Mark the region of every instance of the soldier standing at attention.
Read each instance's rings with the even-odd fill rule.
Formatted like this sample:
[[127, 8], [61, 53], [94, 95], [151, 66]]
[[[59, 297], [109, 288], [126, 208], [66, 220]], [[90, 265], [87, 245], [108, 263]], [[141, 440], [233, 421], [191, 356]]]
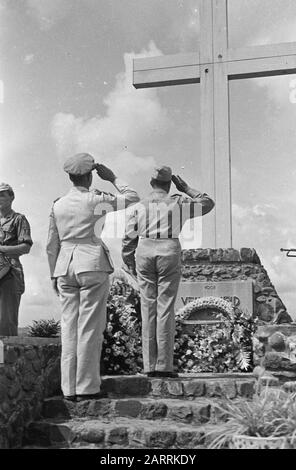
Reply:
[[1, 267], [6, 274], [0, 279], [0, 336], [18, 336], [18, 315], [21, 296], [25, 291], [24, 276], [22, 266], [19, 260], [19, 257], [30, 252], [32, 244], [30, 226], [25, 216], [12, 210], [12, 204], [15, 198], [13, 190], [9, 184], [1, 183], [0, 186], [0, 261]]
[[[106, 213], [122, 209], [134, 203], [138, 202], [139, 198], [136, 192], [116, 177], [112, 171], [103, 165], [95, 164], [93, 157], [85, 152], [69, 158], [64, 165], [64, 170], [68, 173], [73, 186], [69, 192], [54, 203], [50, 217], [47, 251], [53, 288], [59, 296], [62, 310], [61, 325], [62, 354], [61, 359], [62, 390], [65, 398], [71, 401], [102, 397], [100, 390], [100, 360], [104, 331], [106, 324], [106, 306], [109, 290], [109, 275], [113, 270], [113, 265], [107, 248], [100, 238]], [[92, 183], [92, 172], [95, 168], [100, 178], [111, 182], [119, 192], [118, 196], [89, 190]]]
[[[137, 276], [141, 298], [142, 330], [142, 340], [144, 371], [148, 376], [167, 377], [176, 377], [179, 375], [173, 371], [173, 359], [175, 328], [175, 317], [174, 306], [181, 275], [181, 246], [179, 240], [179, 235], [186, 220], [199, 216], [205, 215], [213, 209], [215, 203], [209, 196], [191, 188], [178, 176], [172, 176], [171, 168], [163, 166], [157, 169], [150, 182], [153, 190], [149, 197], [143, 200], [134, 206], [126, 226], [126, 232], [122, 248], [122, 257], [125, 264], [132, 275]], [[173, 181], [179, 191], [186, 193], [188, 198], [179, 194], [170, 196], [171, 181]]]

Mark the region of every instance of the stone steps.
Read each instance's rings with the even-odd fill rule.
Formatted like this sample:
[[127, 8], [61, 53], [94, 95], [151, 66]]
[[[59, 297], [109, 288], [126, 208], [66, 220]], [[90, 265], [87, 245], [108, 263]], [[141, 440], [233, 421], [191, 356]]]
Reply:
[[223, 417], [217, 408], [217, 400], [223, 396], [235, 401], [238, 397], [251, 398], [254, 392], [255, 378], [249, 374], [188, 374], [184, 374], [176, 379], [160, 378], [148, 378], [144, 375], [103, 377], [101, 387], [107, 394], [107, 398], [96, 400], [87, 400], [75, 403], [64, 400], [60, 397], [49, 398], [44, 401], [42, 413], [43, 419], [30, 424], [26, 431], [23, 444], [25, 448], [156, 448], [160, 449], [179, 448], [207, 448], [210, 439], [205, 440], [205, 431], [214, 428]]
[[205, 439], [205, 432], [214, 429], [214, 424], [206, 424], [201, 426], [179, 423], [175, 423], [165, 420], [159, 420], [155, 421], [147, 420], [125, 418], [121, 417], [110, 420], [104, 419], [74, 419], [67, 421], [63, 421], [45, 420], [33, 423], [28, 427], [25, 438], [24, 448], [106, 448], [110, 449], [114, 448], [118, 449], [131, 448], [155, 448], [159, 449], [188, 448], [206, 448], [209, 443], [209, 439]]
[[119, 398], [138, 396], [163, 397], [163, 398], [192, 399], [203, 396], [210, 397], [208, 398], [226, 396], [231, 399], [240, 396], [251, 397], [254, 392], [255, 377], [251, 374], [181, 374], [177, 379], [160, 378], [148, 378], [142, 375], [130, 376], [109, 376], [102, 379], [101, 389], [108, 394], [109, 398]]
[[158, 399], [138, 397], [131, 398], [115, 399], [88, 400], [78, 403], [66, 402], [60, 397], [45, 400], [42, 413], [44, 419], [74, 419], [78, 418], [101, 419], [115, 419], [119, 417], [126, 417], [131, 419], [158, 420], [168, 420], [174, 422], [178, 422], [199, 425], [210, 421], [214, 423], [223, 418], [217, 407], [217, 401], [214, 399], [209, 399], [205, 397], [197, 398], [193, 401], [167, 398]]

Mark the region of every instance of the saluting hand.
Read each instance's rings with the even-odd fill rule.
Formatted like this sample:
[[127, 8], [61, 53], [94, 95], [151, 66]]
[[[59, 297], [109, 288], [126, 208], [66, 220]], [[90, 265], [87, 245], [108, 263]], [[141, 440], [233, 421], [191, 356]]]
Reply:
[[104, 180], [109, 181], [112, 183], [115, 181], [116, 177], [112, 170], [102, 164], [97, 164], [96, 169], [97, 173], [100, 178]]
[[189, 187], [187, 183], [178, 175], [172, 175], [172, 180], [175, 185], [177, 189], [178, 190], [182, 192], [186, 192], [187, 191]]

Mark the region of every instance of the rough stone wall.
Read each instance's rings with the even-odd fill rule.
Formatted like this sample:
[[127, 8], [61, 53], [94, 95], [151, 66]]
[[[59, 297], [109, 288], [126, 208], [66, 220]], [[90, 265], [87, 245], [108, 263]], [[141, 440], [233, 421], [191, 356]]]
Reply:
[[253, 343], [254, 345], [254, 365], [263, 367], [265, 369], [282, 382], [296, 381], [296, 324], [284, 325], [262, 325], [258, 327]]
[[43, 400], [60, 392], [60, 356], [61, 348], [59, 339], [10, 337], [8, 338], [0, 338], [0, 448], [16, 448], [21, 446], [24, 427], [39, 417]]
[[274, 286], [271, 281], [255, 250], [248, 248], [243, 248], [239, 250], [233, 249], [200, 249], [184, 250], [182, 253], [182, 282], [191, 281], [213, 281], [217, 282], [231, 280], [244, 280], [251, 279], [253, 282], [254, 306], [254, 314], [260, 321], [268, 323], [289, 323], [293, 321], [288, 314], [285, 306], [279, 297]]

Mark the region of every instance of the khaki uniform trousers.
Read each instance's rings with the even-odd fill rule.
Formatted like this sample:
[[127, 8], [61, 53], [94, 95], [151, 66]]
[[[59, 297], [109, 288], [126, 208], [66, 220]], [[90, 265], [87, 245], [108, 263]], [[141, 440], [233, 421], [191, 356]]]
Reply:
[[173, 365], [174, 342], [175, 332], [175, 314], [174, 307], [181, 276], [181, 247], [178, 239], [140, 239], [137, 249], [136, 256], [136, 263], [138, 280], [141, 298], [142, 328], [142, 347], [144, 368], [144, 372], [159, 371], [173, 371]]
[[58, 277], [58, 287], [62, 310], [61, 325], [62, 352], [61, 359], [61, 384], [64, 395], [74, 395], [93, 394], [99, 392], [101, 383], [100, 372], [100, 360], [103, 341], [103, 335], [106, 324], [106, 307], [109, 290], [109, 276], [107, 272], [92, 271], [76, 274], [71, 260], [67, 275]]

